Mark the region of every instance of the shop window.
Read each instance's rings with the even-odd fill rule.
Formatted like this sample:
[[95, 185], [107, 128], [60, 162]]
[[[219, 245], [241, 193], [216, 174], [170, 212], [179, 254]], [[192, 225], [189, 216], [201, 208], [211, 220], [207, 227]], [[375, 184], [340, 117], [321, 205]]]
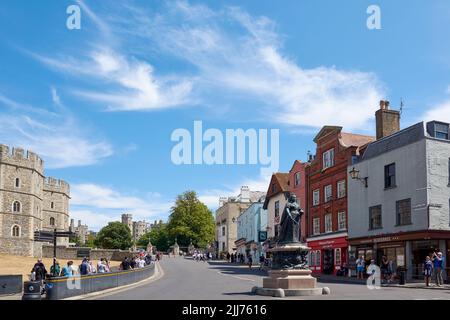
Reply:
[[323, 169], [326, 169], [333, 166], [334, 164], [334, 149], [331, 149], [323, 153]]
[[315, 266], [315, 261], [316, 263], [315, 258], [316, 260], [315, 256], [315, 253], [316, 252], [312, 251], [310, 253], [310, 264], [308, 265], [313, 266]]
[[333, 231], [332, 222], [332, 214], [328, 214], [326, 215], [325, 216], [325, 230], [326, 234], [327, 232], [331, 232]]
[[335, 256], [334, 261], [335, 259], [335, 265], [336, 265], [340, 266], [341, 264], [341, 248], [336, 248], [335, 251]]
[[320, 201], [320, 191], [321, 190], [317, 189], [313, 191], [313, 206], [319, 205]]
[[331, 185], [326, 185], [324, 188], [325, 203], [326, 202], [328, 202], [332, 200], [332, 185], [330, 184]]
[[345, 180], [342, 180], [337, 183], [337, 194], [338, 198], [342, 198], [346, 196], [346, 184]]
[[382, 228], [382, 209], [381, 205], [377, 205], [379, 206], [374, 206], [369, 208], [369, 229], [372, 230]]
[[385, 168], [385, 175], [384, 179], [385, 183], [385, 188], [392, 188], [396, 186], [396, 172], [395, 163], [391, 163], [393, 164], [386, 165]]
[[345, 230], [347, 229], [346, 224], [346, 215], [345, 211], [340, 211], [342, 212], [338, 212], [338, 226], [339, 230]]
[[320, 218], [314, 218], [313, 221], [313, 234], [316, 235], [320, 234]]
[[396, 208], [397, 224], [398, 226], [411, 224], [412, 223], [411, 218], [411, 199], [405, 199], [396, 202]]
[[315, 252], [316, 258], [315, 265], [317, 266], [321, 266], [321, 252], [320, 250], [316, 250], [316, 254]]

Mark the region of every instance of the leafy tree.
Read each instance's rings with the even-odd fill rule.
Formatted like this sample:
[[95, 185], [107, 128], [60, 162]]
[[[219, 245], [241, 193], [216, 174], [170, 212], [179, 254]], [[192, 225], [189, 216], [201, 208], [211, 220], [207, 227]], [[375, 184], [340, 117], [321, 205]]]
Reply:
[[213, 215], [206, 205], [197, 198], [197, 194], [193, 191], [187, 191], [177, 197], [174, 207], [172, 207], [167, 227], [168, 234], [170, 243], [172, 243], [176, 237], [180, 246], [188, 246], [192, 242], [196, 246], [205, 248], [209, 244], [214, 241], [215, 224]]
[[107, 226], [103, 227], [98, 234], [94, 242], [96, 246], [101, 248], [108, 249], [120, 249], [124, 250], [129, 249], [132, 245], [131, 232], [128, 226], [119, 222], [110, 222]]
[[159, 251], [167, 251], [169, 247], [170, 242], [168, 236], [167, 227], [164, 223], [153, 227], [150, 231], [143, 235], [137, 242], [138, 246], [146, 248], [146, 247], [150, 241], [154, 247], [155, 246]]
[[89, 234], [87, 238], [87, 240], [85, 246], [87, 247], [94, 248], [95, 246], [95, 241], [96, 237], [94, 236], [95, 235]]

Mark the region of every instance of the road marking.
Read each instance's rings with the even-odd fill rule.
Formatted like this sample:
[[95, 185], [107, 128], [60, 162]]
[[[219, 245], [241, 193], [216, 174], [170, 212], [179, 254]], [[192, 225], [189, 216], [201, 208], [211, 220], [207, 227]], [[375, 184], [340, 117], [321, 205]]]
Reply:
[[257, 280], [241, 277], [232, 275], [226, 274], [220, 271], [216, 272], [225, 276], [228, 276], [236, 278], [242, 280], [252, 281], [254, 282]]

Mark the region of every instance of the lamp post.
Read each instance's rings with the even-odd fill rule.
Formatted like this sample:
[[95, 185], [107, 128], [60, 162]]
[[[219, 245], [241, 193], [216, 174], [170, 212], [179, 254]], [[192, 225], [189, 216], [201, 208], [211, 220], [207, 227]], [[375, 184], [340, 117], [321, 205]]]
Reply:
[[353, 167], [351, 171], [348, 172], [353, 180], [358, 180], [362, 182], [367, 189], [368, 186], [368, 177], [360, 178], [360, 171], [355, 169], [355, 167]]

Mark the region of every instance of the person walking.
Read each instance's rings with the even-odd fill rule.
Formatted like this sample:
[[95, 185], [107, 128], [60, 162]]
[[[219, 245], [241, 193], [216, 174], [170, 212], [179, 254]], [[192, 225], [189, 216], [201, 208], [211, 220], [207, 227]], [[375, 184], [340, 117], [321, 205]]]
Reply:
[[430, 285], [430, 279], [432, 275], [433, 264], [429, 256], [427, 256], [425, 261], [424, 264], [424, 271], [423, 271], [425, 283], [428, 288]]
[[247, 260], [248, 258], [248, 263], [249, 269], [253, 269], [252, 268], [253, 259], [251, 254], [249, 254]]
[[436, 284], [438, 287], [442, 286], [443, 282], [442, 272], [443, 266], [444, 265], [443, 262], [442, 252], [438, 252], [437, 254], [435, 253], [433, 253], [433, 261], [435, 280]]
[[364, 279], [365, 261], [363, 257], [364, 256], [359, 256], [359, 257], [356, 261], [357, 280], [358, 279]]
[[259, 270], [263, 270], [264, 266], [264, 263], [265, 259], [263, 254], [261, 254], [259, 258]]
[[34, 281], [41, 281], [45, 280], [47, 273], [47, 271], [44, 264], [43, 265], [42, 259], [38, 259], [31, 271], [32, 275], [32, 278], [34, 278]]

